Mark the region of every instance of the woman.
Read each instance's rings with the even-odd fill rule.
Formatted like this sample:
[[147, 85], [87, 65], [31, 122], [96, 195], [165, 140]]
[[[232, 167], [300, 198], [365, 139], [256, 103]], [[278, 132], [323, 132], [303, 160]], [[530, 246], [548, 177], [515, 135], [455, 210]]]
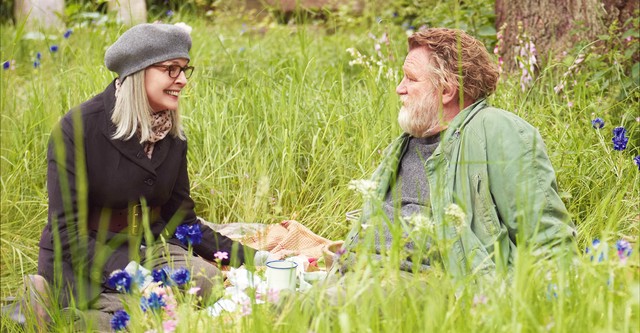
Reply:
[[[195, 215], [187, 170], [187, 143], [181, 129], [178, 108], [181, 93], [194, 68], [188, 65], [191, 40], [189, 33], [181, 27], [164, 24], [140, 24], [126, 31], [105, 53], [106, 68], [120, 75], [104, 91], [66, 114], [52, 134], [48, 150], [48, 180], [49, 207], [48, 222], [41, 236], [38, 271], [57, 290], [63, 290], [58, 296], [63, 307], [73, 303], [77, 307], [98, 310], [98, 324], [108, 323], [108, 314], [122, 308], [114, 286], [108, 285], [108, 277], [115, 270], [124, 269], [130, 261], [134, 260], [154, 269], [170, 266], [188, 268], [204, 296], [210, 291], [213, 278], [220, 275], [220, 270], [203, 259], [214, 260], [215, 251], [225, 251], [236, 265], [244, 261], [243, 247], [201, 224]], [[190, 256], [186, 246], [175, 238], [174, 231], [178, 225], [199, 226], [202, 234], [201, 241], [192, 240], [194, 256]], [[161, 237], [166, 240], [167, 246], [162, 246]]]

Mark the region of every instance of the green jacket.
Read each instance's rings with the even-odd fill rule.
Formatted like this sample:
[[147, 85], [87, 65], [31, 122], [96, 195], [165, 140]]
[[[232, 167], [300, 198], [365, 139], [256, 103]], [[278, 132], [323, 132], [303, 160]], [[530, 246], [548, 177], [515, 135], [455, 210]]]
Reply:
[[[509, 268], [514, 262], [517, 244], [528, 244], [534, 248], [534, 253], [546, 257], [573, 244], [576, 232], [565, 207], [558, 194], [554, 170], [546, 153], [545, 146], [537, 129], [512, 113], [488, 106], [483, 98], [461, 111], [452, 121], [442, 136], [440, 145], [426, 162], [426, 169], [430, 190], [430, 200], [433, 220], [435, 224], [436, 243], [446, 241], [449, 247], [448, 253], [440, 253], [445, 268], [455, 277], [492, 272], [496, 267]], [[371, 178], [378, 186], [372, 199], [364, 203], [361, 222], [369, 221], [377, 202], [383, 201], [390, 185], [394, 181], [399, 163], [408, 142], [409, 135], [403, 134], [388, 147], [382, 162]], [[457, 227], [448, 222], [444, 211], [452, 204], [457, 204], [466, 214], [465, 224]], [[358, 224], [349, 236], [356, 236], [359, 228]]]

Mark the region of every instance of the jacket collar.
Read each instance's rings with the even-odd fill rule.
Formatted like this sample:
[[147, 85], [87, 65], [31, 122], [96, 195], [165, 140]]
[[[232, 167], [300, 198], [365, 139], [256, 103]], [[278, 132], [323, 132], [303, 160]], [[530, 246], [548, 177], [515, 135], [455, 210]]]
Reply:
[[143, 168], [154, 175], [156, 175], [156, 166], [160, 165], [167, 156], [170, 147], [164, 147], [171, 138], [168, 137], [156, 143], [152, 160], [147, 158], [142, 145], [135, 137], [128, 140], [111, 139], [117, 128], [111, 119], [116, 102], [115, 91], [115, 80], [102, 92], [104, 107], [104, 126], [102, 126], [104, 136], [108, 139], [111, 144], [126, 157], [136, 164]]

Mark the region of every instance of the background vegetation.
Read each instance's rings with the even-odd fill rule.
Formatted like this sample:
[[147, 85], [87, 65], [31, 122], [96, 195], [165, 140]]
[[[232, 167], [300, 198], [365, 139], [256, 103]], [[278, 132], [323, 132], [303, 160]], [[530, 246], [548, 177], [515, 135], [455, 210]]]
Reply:
[[[197, 67], [181, 103], [189, 146], [189, 170], [198, 214], [208, 220], [221, 223], [240, 221], [271, 223], [294, 218], [324, 237], [342, 240], [350, 226], [344, 214], [360, 207], [362, 198], [347, 187], [349, 180], [367, 178], [380, 160], [382, 149], [401, 132], [396, 122], [399, 102], [394, 89], [400, 79], [408, 29], [416, 29], [410, 5], [403, 5], [406, 13], [398, 12], [392, 5], [355, 17], [343, 12], [327, 13], [322, 21], [306, 17], [285, 25], [267, 15], [257, 20], [243, 12], [218, 11], [208, 16], [175, 8], [172, 16], [159, 9], [156, 15], [168, 22], [186, 22], [193, 27], [192, 64]], [[539, 128], [557, 174], [561, 195], [578, 228], [578, 247], [585, 250], [595, 237], [604, 241], [599, 250], [608, 253], [602, 262], [582, 255], [570, 267], [544, 262], [532, 262], [524, 251], [511, 277], [477, 285], [470, 281], [454, 282], [437, 266], [430, 274], [401, 278], [391, 264], [381, 268], [362, 257], [357, 271], [344, 277], [344, 303], [326, 297], [325, 288], [317, 288], [303, 297], [293, 297], [276, 309], [256, 307], [254, 313], [235, 321], [213, 319], [198, 311], [185, 311], [181, 332], [215, 326], [228, 331], [342, 332], [417, 331], [637, 331], [640, 326], [640, 263], [636, 247], [640, 217], [639, 167], [632, 160], [640, 151], [640, 92], [632, 56], [624, 51], [639, 45], [637, 26], [624, 37], [613, 31], [607, 40], [614, 46], [596, 53], [586, 44], [567, 51], [538, 71], [533, 81], [522, 90], [519, 74], [505, 75], [491, 103], [515, 113]], [[68, 21], [72, 34], [64, 39], [64, 31], [45, 31], [42, 39], [9, 22], [2, 24], [0, 61], [10, 61], [7, 69], [1, 70], [0, 233], [1, 297], [15, 294], [23, 275], [36, 272], [38, 240], [47, 217], [46, 170], [46, 145], [52, 125], [69, 109], [104, 89], [115, 76], [103, 66], [103, 53], [124, 29], [108, 18], [78, 15]], [[441, 7], [419, 11], [431, 26], [466, 26], [491, 48], [498, 40], [491, 29], [490, 1], [467, 7], [447, 2], [451, 15], [444, 15]], [[630, 139], [626, 150], [612, 150], [612, 128], [624, 125]], [[634, 249], [627, 262], [618, 261], [613, 244], [620, 238], [630, 241]], [[605, 128], [595, 130], [590, 123], [596, 117], [604, 118]], [[566, 87], [560, 92], [554, 90], [562, 81]], [[356, 57], [346, 50], [350, 48], [357, 50]]]

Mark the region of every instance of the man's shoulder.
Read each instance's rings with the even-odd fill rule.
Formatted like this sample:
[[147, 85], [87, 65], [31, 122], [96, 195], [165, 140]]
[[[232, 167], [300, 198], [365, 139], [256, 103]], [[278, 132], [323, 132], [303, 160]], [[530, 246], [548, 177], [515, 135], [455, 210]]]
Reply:
[[535, 129], [532, 125], [517, 115], [509, 111], [489, 105], [487, 105], [476, 113], [471, 120], [467, 123], [468, 130], [474, 131], [475, 130], [482, 130], [483, 132], [501, 130], [509, 130], [530, 131]]

